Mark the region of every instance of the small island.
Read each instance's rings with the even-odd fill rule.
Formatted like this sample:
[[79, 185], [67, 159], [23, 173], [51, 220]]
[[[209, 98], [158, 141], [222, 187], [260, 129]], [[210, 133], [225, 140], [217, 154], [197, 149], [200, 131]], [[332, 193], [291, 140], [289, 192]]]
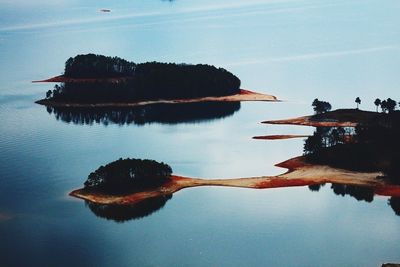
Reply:
[[240, 88], [241, 83], [240, 79], [225, 69], [203, 64], [183, 64], [151, 62], [137, 64], [117, 57], [110, 57], [92, 54], [87, 54], [69, 58], [65, 64], [65, 70], [63, 75], [44, 80], [33, 82], [53, 82], [62, 83], [55, 85], [53, 90], [47, 90], [46, 98], [35, 102], [46, 106], [69, 107], [124, 107], [163, 103], [183, 103], [217, 101], [225, 102], [232, 101], [277, 101], [276, 97], [245, 90]]
[[159, 187], [169, 181], [170, 182], [172, 170], [169, 165], [151, 160], [131, 159], [129, 158], [125, 159], [119, 158], [121, 159], [100, 167], [89, 175], [84, 185], [84, 190], [88, 192], [94, 192], [118, 195], [130, 193]]

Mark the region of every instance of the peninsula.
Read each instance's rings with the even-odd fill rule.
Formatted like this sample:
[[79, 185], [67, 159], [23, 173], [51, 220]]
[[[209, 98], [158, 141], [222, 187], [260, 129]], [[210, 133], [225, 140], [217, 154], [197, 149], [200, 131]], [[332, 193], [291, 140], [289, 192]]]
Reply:
[[[300, 125], [318, 127], [355, 127], [359, 125], [378, 125], [382, 124], [382, 121], [392, 121], [400, 117], [399, 112], [396, 111], [397, 102], [390, 98], [382, 101], [378, 98], [373, 102], [377, 106], [376, 112], [360, 110], [358, 106], [361, 102], [360, 98], [356, 97], [357, 109], [339, 109], [331, 111], [332, 107], [330, 103], [316, 99], [312, 103], [315, 114], [313, 115], [281, 120], [272, 120], [264, 121], [261, 123], [271, 124]], [[381, 106], [382, 112], [378, 112], [378, 107]]]

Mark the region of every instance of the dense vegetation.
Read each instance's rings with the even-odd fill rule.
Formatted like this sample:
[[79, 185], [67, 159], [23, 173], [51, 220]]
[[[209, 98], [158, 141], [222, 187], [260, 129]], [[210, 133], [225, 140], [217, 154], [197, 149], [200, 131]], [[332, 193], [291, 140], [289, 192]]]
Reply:
[[136, 64], [117, 57], [107, 57], [102, 55], [88, 54], [86, 55], [77, 55], [75, 58], [71, 57], [66, 61], [65, 66], [64, 76], [68, 77], [77, 78], [90, 78], [113, 77], [118, 77], [131, 76], [135, 72]]
[[400, 183], [400, 152], [398, 148], [400, 144], [400, 112], [394, 110], [389, 113], [383, 113], [367, 112], [356, 110], [342, 110], [314, 116], [320, 119], [331, 119], [346, 120], [352, 117], [351, 121], [356, 121], [360, 124], [355, 128], [327, 127], [321, 127], [317, 128], [313, 135], [306, 139], [304, 146], [304, 153], [307, 160], [314, 163], [327, 164], [336, 167], [357, 171], [379, 171], [384, 172], [386, 176], [396, 183]]
[[[132, 63], [117, 57], [109, 57], [91, 54], [87, 54], [68, 59], [66, 63], [64, 76], [70, 78], [79, 78], [83, 81], [66, 82], [55, 86], [54, 90], [46, 93], [47, 98], [55, 101], [66, 102], [88, 103], [111, 102], [129, 102], [141, 100], [158, 99], [181, 99], [212, 96], [220, 96], [236, 94], [240, 92], [240, 81], [236, 76], [224, 69], [202, 64], [195, 65], [185, 64], [150, 62], [138, 64]], [[85, 81], [84, 78], [99, 78], [99, 81]], [[121, 78], [112, 80], [104, 80], [104, 78]]]
[[312, 106], [315, 113], [316, 114], [321, 114], [329, 111], [333, 108], [332, 107], [330, 103], [325, 101], [321, 101], [317, 99], [314, 99], [313, 103], [312, 101]]
[[[312, 104], [315, 114], [310, 119], [320, 121], [349, 121], [358, 123], [357, 128], [327, 127], [318, 127], [312, 136], [306, 139], [304, 146], [304, 153], [306, 160], [312, 163], [323, 164], [355, 171], [379, 171], [384, 173], [384, 177], [394, 183], [400, 184], [400, 152], [398, 148], [400, 144], [400, 111], [396, 111], [397, 102], [389, 98], [383, 101], [378, 98], [374, 101], [376, 108], [376, 112], [362, 111], [358, 109], [362, 99], [358, 97], [354, 100], [357, 105], [357, 109], [342, 109], [329, 112], [331, 105], [327, 102], [315, 99]], [[349, 195], [359, 200], [363, 200], [369, 202], [373, 201], [374, 193], [373, 188], [349, 185], [333, 184], [331, 186], [334, 193], [342, 196]], [[396, 214], [400, 216], [400, 197], [392, 197], [387, 201]], [[318, 191], [324, 184], [308, 186], [311, 191]], [[378, 107], [381, 107], [382, 113], [378, 113]]]
[[121, 159], [100, 167], [89, 175], [84, 185], [84, 189], [114, 194], [128, 193], [156, 187], [160, 186], [171, 179], [172, 168], [166, 164], [157, 162], [153, 160], [148, 160], [132, 159], [126, 158], [128, 159]]

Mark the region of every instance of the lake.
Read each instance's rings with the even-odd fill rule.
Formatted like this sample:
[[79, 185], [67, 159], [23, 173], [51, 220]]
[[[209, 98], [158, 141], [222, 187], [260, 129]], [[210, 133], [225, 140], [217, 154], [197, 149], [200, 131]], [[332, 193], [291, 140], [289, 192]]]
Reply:
[[[352, 197], [336, 195], [328, 184], [315, 193], [304, 187], [259, 190], [211, 187], [191, 188], [177, 192], [158, 210], [145, 217], [119, 222], [96, 215], [85, 202], [67, 196], [71, 190], [81, 187], [90, 172], [121, 157], [147, 158], [168, 163], [178, 175], [206, 178], [227, 178], [276, 175], [286, 171], [273, 165], [302, 154], [304, 139], [268, 141], [251, 138], [269, 134], [311, 134], [314, 128], [294, 126], [264, 125], [260, 121], [286, 118], [311, 114], [311, 103], [314, 98], [329, 101], [334, 108], [355, 107], [354, 98], [361, 97], [361, 109], [375, 110], [373, 102], [377, 97], [399, 100], [400, 36], [398, 28], [400, 5], [397, 1], [290, 1], [252, 0], [248, 1], [194, 0], [160, 1], [100, 1], [0, 0], [0, 266], [331, 266], [379, 266], [385, 262], [400, 262], [400, 218], [388, 204], [388, 197], [375, 196], [373, 202], [359, 201]], [[43, 97], [53, 84], [32, 84], [31, 80], [38, 80], [61, 74], [67, 57], [84, 53], [95, 53], [120, 57], [137, 62], [156, 61], [212, 64], [229, 70], [241, 79], [243, 88], [274, 95], [285, 101], [279, 103], [247, 102], [232, 106], [214, 117], [208, 113], [211, 107], [200, 107], [196, 116], [181, 119], [152, 117], [139, 123], [118, 123], [118, 119], [104, 123], [58, 115], [33, 102]], [[178, 110], [173, 114], [183, 114], [186, 109]]]

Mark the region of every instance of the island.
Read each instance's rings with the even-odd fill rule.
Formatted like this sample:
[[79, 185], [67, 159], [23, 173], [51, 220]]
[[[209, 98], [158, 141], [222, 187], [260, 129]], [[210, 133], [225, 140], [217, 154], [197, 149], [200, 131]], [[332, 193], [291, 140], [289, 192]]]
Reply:
[[216, 101], [220, 102], [239, 101], [278, 101], [275, 96], [257, 93], [240, 88], [241, 83], [240, 79], [225, 69], [203, 64], [183, 64], [151, 62], [137, 64], [120, 58], [91, 54], [87, 54], [69, 58], [65, 64], [65, 70], [63, 75], [44, 80], [33, 82], [52, 82], [61, 83], [61, 85], [56, 84], [53, 90], [47, 90], [46, 98], [35, 102], [46, 106], [67, 107], [129, 107], [162, 103], [183, 103]]
[[124, 159], [120, 158], [119, 160], [110, 163], [104, 166], [101, 166], [96, 170], [90, 174], [84, 184], [84, 191], [91, 192], [113, 194], [119, 195], [158, 187], [170, 181], [172, 170], [169, 165], [152, 160], [130, 159], [131, 158]]

